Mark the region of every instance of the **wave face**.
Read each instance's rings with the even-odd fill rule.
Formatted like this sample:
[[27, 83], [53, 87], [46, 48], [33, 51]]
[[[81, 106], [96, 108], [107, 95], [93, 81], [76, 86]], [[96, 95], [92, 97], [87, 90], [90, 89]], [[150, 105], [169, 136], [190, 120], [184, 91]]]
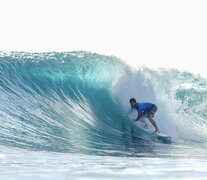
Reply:
[[2, 52], [0, 55], [0, 93], [1, 97], [0, 104], [0, 145], [37, 150], [79, 153], [91, 154], [95, 153], [100, 155], [111, 154], [115, 153], [120, 154], [130, 152], [134, 146], [137, 152], [144, 152], [149, 151], [150, 141], [146, 134], [139, 129], [133, 126], [126, 114], [129, 109], [129, 98], [134, 97], [139, 101], [148, 101], [157, 104], [159, 109], [156, 115], [156, 121], [161, 131], [171, 135], [176, 139], [201, 140], [207, 137], [206, 131], [207, 127], [206, 119], [207, 117], [207, 81], [198, 76], [185, 72], [180, 72], [176, 70], [161, 70], [157, 71], [144, 68], [137, 70], [133, 70], [122, 61], [114, 57], [103, 56], [86, 52], [44, 53], [33, 53], [17, 52], [7, 54]]

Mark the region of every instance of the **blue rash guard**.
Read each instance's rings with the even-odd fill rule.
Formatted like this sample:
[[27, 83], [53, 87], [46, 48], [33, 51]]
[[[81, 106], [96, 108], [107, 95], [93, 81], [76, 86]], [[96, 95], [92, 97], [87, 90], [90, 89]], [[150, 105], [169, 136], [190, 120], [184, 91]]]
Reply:
[[152, 108], [154, 104], [150, 103], [136, 103], [136, 107], [135, 108], [137, 109], [139, 116], [143, 115], [144, 113], [148, 111]]

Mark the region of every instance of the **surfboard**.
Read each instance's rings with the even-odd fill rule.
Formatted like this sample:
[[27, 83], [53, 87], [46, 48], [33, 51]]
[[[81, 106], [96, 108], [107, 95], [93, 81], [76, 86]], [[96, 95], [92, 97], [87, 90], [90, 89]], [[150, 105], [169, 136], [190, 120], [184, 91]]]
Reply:
[[[142, 124], [141, 120], [139, 121], [134, 121], [133, 118], [134, 120], [137, 116], [137, 111], [132, 111], [134, 110], [130, 111], [130, 113], [128, 113], [128, 117], [132, 122], [134, 125], [141, 129], [149, 135], [154, 139], [165, 143], [171, 143], [172, 141], [172, 137], [169, 135], [162, 133], [153, 133], [154, 131], [154, 127], [153, 127], [150, 125], [152, 128], [146, 128], [144, 124], [143, 122]], [[144, 120], [146, 119], [144, 118], [143, 118]], [[146, 122], [148, 122], [147, 119]]]
[[171, 143], [172, 141], [172, 137], [169, 135], [162, 133], [153, 133], [154, 129], [152, 130], [153, 129], [144, 128], [144, 124], [139, 121], [140, 122], [136, 122], [132, 120], [131, 120], [136, 126], [144, 131], [152, 137], [152, 138], [165, 143]]
[[153, 136], [159, 140], [164, 142], [171, 143], [172, 141], [172, 137], [168, 135], [161, 133], [155, 133], [151, 135]]

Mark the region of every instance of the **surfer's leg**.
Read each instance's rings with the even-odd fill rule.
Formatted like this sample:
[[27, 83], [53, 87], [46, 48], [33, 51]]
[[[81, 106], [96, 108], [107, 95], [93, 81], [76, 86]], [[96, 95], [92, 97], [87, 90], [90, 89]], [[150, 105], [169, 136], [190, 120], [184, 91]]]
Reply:
[[152, 115], [152, 119], [153, 118], [158, 109], [156, 105], [153, 105], [151, 109], [148, 111], [148, 115]]
[[159, 131], [159, 127], [158, 129], [156, 122], [151, 118], [153, 118], [153, 114], [149, 114], [148, 117], [148, 118], [152, 124], [155, 128], [158, 133]]

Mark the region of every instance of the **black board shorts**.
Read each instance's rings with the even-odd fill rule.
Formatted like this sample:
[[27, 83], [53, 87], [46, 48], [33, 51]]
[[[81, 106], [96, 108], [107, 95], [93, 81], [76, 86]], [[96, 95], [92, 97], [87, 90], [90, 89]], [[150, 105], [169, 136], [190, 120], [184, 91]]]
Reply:
[[148, 117], [151, 113], [153, 118], [154, 116], [154, 115], [157, 111], [158, 110], [157, 106], [153, 104], [152, 108], [148, 111], [147, 110], [146, 114]]

